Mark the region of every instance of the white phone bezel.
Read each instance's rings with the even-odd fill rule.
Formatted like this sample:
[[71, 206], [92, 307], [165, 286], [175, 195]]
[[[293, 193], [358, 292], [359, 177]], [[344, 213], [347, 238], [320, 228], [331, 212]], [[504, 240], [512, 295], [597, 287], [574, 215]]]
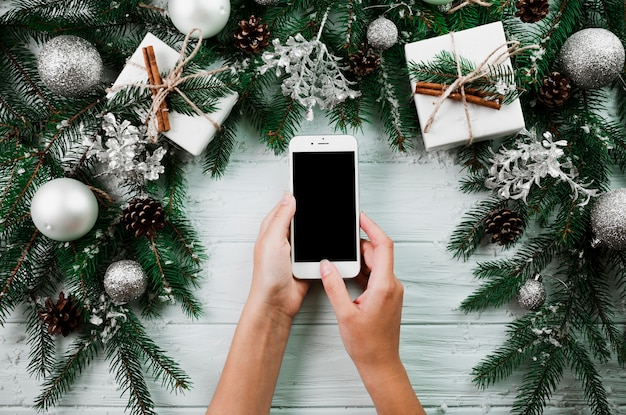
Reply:
[[[290, 189], [293, 194], [293, 153], [298, 152], [317, 152], [340, 151], [350, 151], [355, 153], [355, 205], [356, 231], [354, 241], [355, 241], [357, 256], [356, 261], [333, 261], [343, 278], [352, 278], [358, 275], [360, 271], [361, 254], [360, 253], [359, 194], [358, 144], [356, 138], [350, 135], [305, 135], [292, 138], [289, 145], [289, 178]], [[321, 278], [319, 267], [319, 262], [295, 262], [293, 251], [294, 242], [293, 237], [294, 233], [291, 231], [291, 238], [292, 254], [291, 256], [293, 275], [300, 279], [317, 279]], [[294, 223], [293, 218], [291, 225], [293, 230]], [[326, 237], [332, 237], [331, 234]]]

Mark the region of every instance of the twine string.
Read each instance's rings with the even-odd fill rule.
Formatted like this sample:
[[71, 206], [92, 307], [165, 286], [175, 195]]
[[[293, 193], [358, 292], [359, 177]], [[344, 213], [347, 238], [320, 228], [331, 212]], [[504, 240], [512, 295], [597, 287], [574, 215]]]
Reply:
[[[129, 87], [136, 87], [150, 89], [156, 89], [158, 93], [153, 96], [153, 100], [148, 112], [145, 123], [150, 125], [156, 117], [161, 105], [172, 92], [178, 93], [184, 101], [188, 103], [195, 112], [209, 121], [214, 126], [216, 130], [220, 130], [221, 126], [208, 115], [203, 112], [179, 87], [179, 85], [189, 80], [201, 77], [210, 76], [229, 69], [226, 66], [215, 70], [199, 72], [185, 76], [181, 76], [186, 65], [194, 58], [201, 48], [201, 41], [198, 41], [194, 48], [189, 55], [186, 55], [187, 46], [192, 36], [195, 32], [199, 32], [199, 39], [202, 39], [202, 31], [198, 28], [193, 28], [186, 36], [182, 45], [176, 65], [168, 75], [163, 79], [161, 84], [154, 85], [142, 83], [135, 83], [123, 84], [107, 89], [107, 92], [114, 92]], [[151, 142], [155, 143], [159, 136], [152, 131], [149, 133]]]
[[469, 5], [474, 4], [484, 7], [489, 7], [493, 4], [491, 3], [480, 0], [464, 0], [463, 2], [452, 8], [446, 13], [450, 14], [453, 13]]

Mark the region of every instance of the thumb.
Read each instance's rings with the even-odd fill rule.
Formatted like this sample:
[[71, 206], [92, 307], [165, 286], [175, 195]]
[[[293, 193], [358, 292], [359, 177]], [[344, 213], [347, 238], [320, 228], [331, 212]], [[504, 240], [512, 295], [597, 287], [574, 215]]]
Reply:
[[322, 282], [325, 290], [335, 313], [338, 316], [344, 312], [352, 303], [345, 284], [336, 267], [328, 260], [325, 259], [320, 262], [320, 270]]
[[267, 233], [271, 234], [271, 237], [282, 238], [287, 234], [290, 224], [295, 212], [295, 200], [292, 194], [286, 193], [278, 204], [266, 217], [261, 225], [261, 229], [260, 233]]

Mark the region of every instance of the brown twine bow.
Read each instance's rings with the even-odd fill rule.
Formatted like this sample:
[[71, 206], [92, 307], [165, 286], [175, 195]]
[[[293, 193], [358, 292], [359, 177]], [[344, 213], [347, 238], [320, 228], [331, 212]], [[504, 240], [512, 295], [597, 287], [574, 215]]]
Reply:
[[[177, 63], [170, 73], [162, 80], [162, 83], [156, 85], [141, 83], [135, 83], [119, 85], [115, 87], [107, 89], [107, 92], [113, 92], [128, 87], [136, 87], [145, 88], [158, 91], [153, 96], [153, 100], [149, 110], [145, 121], [148, 126], [152, 124], [157, 117], [157, 113], [161, 110], [161, 106], [170, 93], [175, 92], [179, 94], [191, 107], [197, 114], [203, 117], [212, 123], [216, 130], [222, 128], [218, 123], [205, 113], [194, 103], [189, 99], [183, 91], [179, 89], [179, 85], [191, 79], [194, 79], [199, 77], [210, 76], [228, 69], [228, 67], [223, 67], [219, 69], [208, 71], [204, 71], [182, 77], [182, 75], [185, 65], [191, 61], [199, 51], [201, 46], [201, 40], [199, 40], [190, 54], [185, 56], [187, 46], [192, 36], [195, 32], [199, 32], [199, 39], [202, 39], [202, 31], [198, 28], [193, 28], [186, 36], [182, 45]], [[152, 142], [156, 142], [159, 134], [155, 134], [156, 129], [149, 128], [149, 135]]]
[[489, 7], [493, 4], [491, 3], [480, 0], [466, 0], [451, 9], [446, 13], [450, 14], [455, 12], [469, 5], [474, 4], [484, 7]]
[[[510, 56], [514, 56], [524, 51], [531, 49], [538, 49], [538, 45], [532, 45], [524, 47], [520, 47], [520, 43], [516, 41], [506, 42], [495, 49], [471, 72], [466, 75], [462, 75], [460, 60], [456, 46], [453, 31], [450, 34], [457, 72], [457, 79], [450, 85], [446, 87], [444, 91], [435, 104], [435, 106], [424, 128], [424, 132], [428, 133], [441, 106], [451, 93], [459, 89], [468, 127], [469, 136], [467, 145], [471, 145], [473, 141], [473, 134], [470, 117], [465, 92], [465, 85], [476, 80], [489, 75], [489, 65], [499, 65], [505, 62]], [[507, 45], [507, 49], [497, 55], [498, 51]], [[491, 60], [495, 56], [495, 59]]]

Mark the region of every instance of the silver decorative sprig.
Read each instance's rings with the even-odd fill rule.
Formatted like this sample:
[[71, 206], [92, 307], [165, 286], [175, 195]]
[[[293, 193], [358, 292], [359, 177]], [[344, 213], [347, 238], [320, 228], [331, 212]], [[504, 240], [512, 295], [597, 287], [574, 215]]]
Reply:
[[330, 109], [349, 98], [353, 99], [360, 96], [360, 92], [349, 88], [355, 82], [350, 82], [342, 73], [338, 63], [342, 59], [330, 53], [327, 47], [320, 39], [328, 14], [327, 10], [321, 23], [319, 32], [315, 39], [308, 41], [299, 32], [295, 37], [290, 36], [283, 47], [278, 38], [273, 40], [274, 51], [263, 53], [262, 58], [265, 64], [257, 70], [262, 74], [271, 69], [276, 68], [276, 73], [279, 77], [283, 72], [291, 75], [283, 81], [281, 88], [284, 95], [289, 96], [307, 108], [306, 119], [310, 121], [313, 119], [313, 108], [316, 104], [322, 109]]
[[82, 144], [88, 147], [87, 158], [95, 156], [98, 161], [104, 165], [103, 174], [111, 176], [121, 184], [133, 183], [142, 184], [146, 182], [158, 179], [159, 175], [164, 172], [164, 167], [160, 163], [167, 151], [162, 147], [158, 147], [150, 154], [146, 148], [149, 141], [145, 128], [138, 128], [125, 119], [120, 124], [112, 113], [108, 113], [103, 116], [103, 120], [101, 125], [103, 134], [98, 134], [94, 136], [84, 135]]
[[485, 180], [485, 184], [489, 189], [496, 190], [500, 197], [506, 199], [521, 199], [525, 202], [533, 184], [540, 185], [541, 179], [549, 176], [568, 183], [572, 190], [572, 199], [577, 200], [582, 197], [581, 202], [577, 205], [582, 206], [587, 204], [591, 197], [599, 196], [599, 190], [587, 188], [590, 183], [580, 184], [575, 179], [580, 175], [569, 157], [565, 157], [564, 147], [568, 144], [566, 140], [553, 141], [553, 135], [548, 132], [543, 133], [543, 139], [538, 140], [534, 133], [528, 132], [525, 134], [532, 139], [527, 143], [518, 140], [515, 149], [507, 149], [503, 147], [498, 154], [494, 153], [491, 162], [493, 163], [489, 170], [489, 177]]

